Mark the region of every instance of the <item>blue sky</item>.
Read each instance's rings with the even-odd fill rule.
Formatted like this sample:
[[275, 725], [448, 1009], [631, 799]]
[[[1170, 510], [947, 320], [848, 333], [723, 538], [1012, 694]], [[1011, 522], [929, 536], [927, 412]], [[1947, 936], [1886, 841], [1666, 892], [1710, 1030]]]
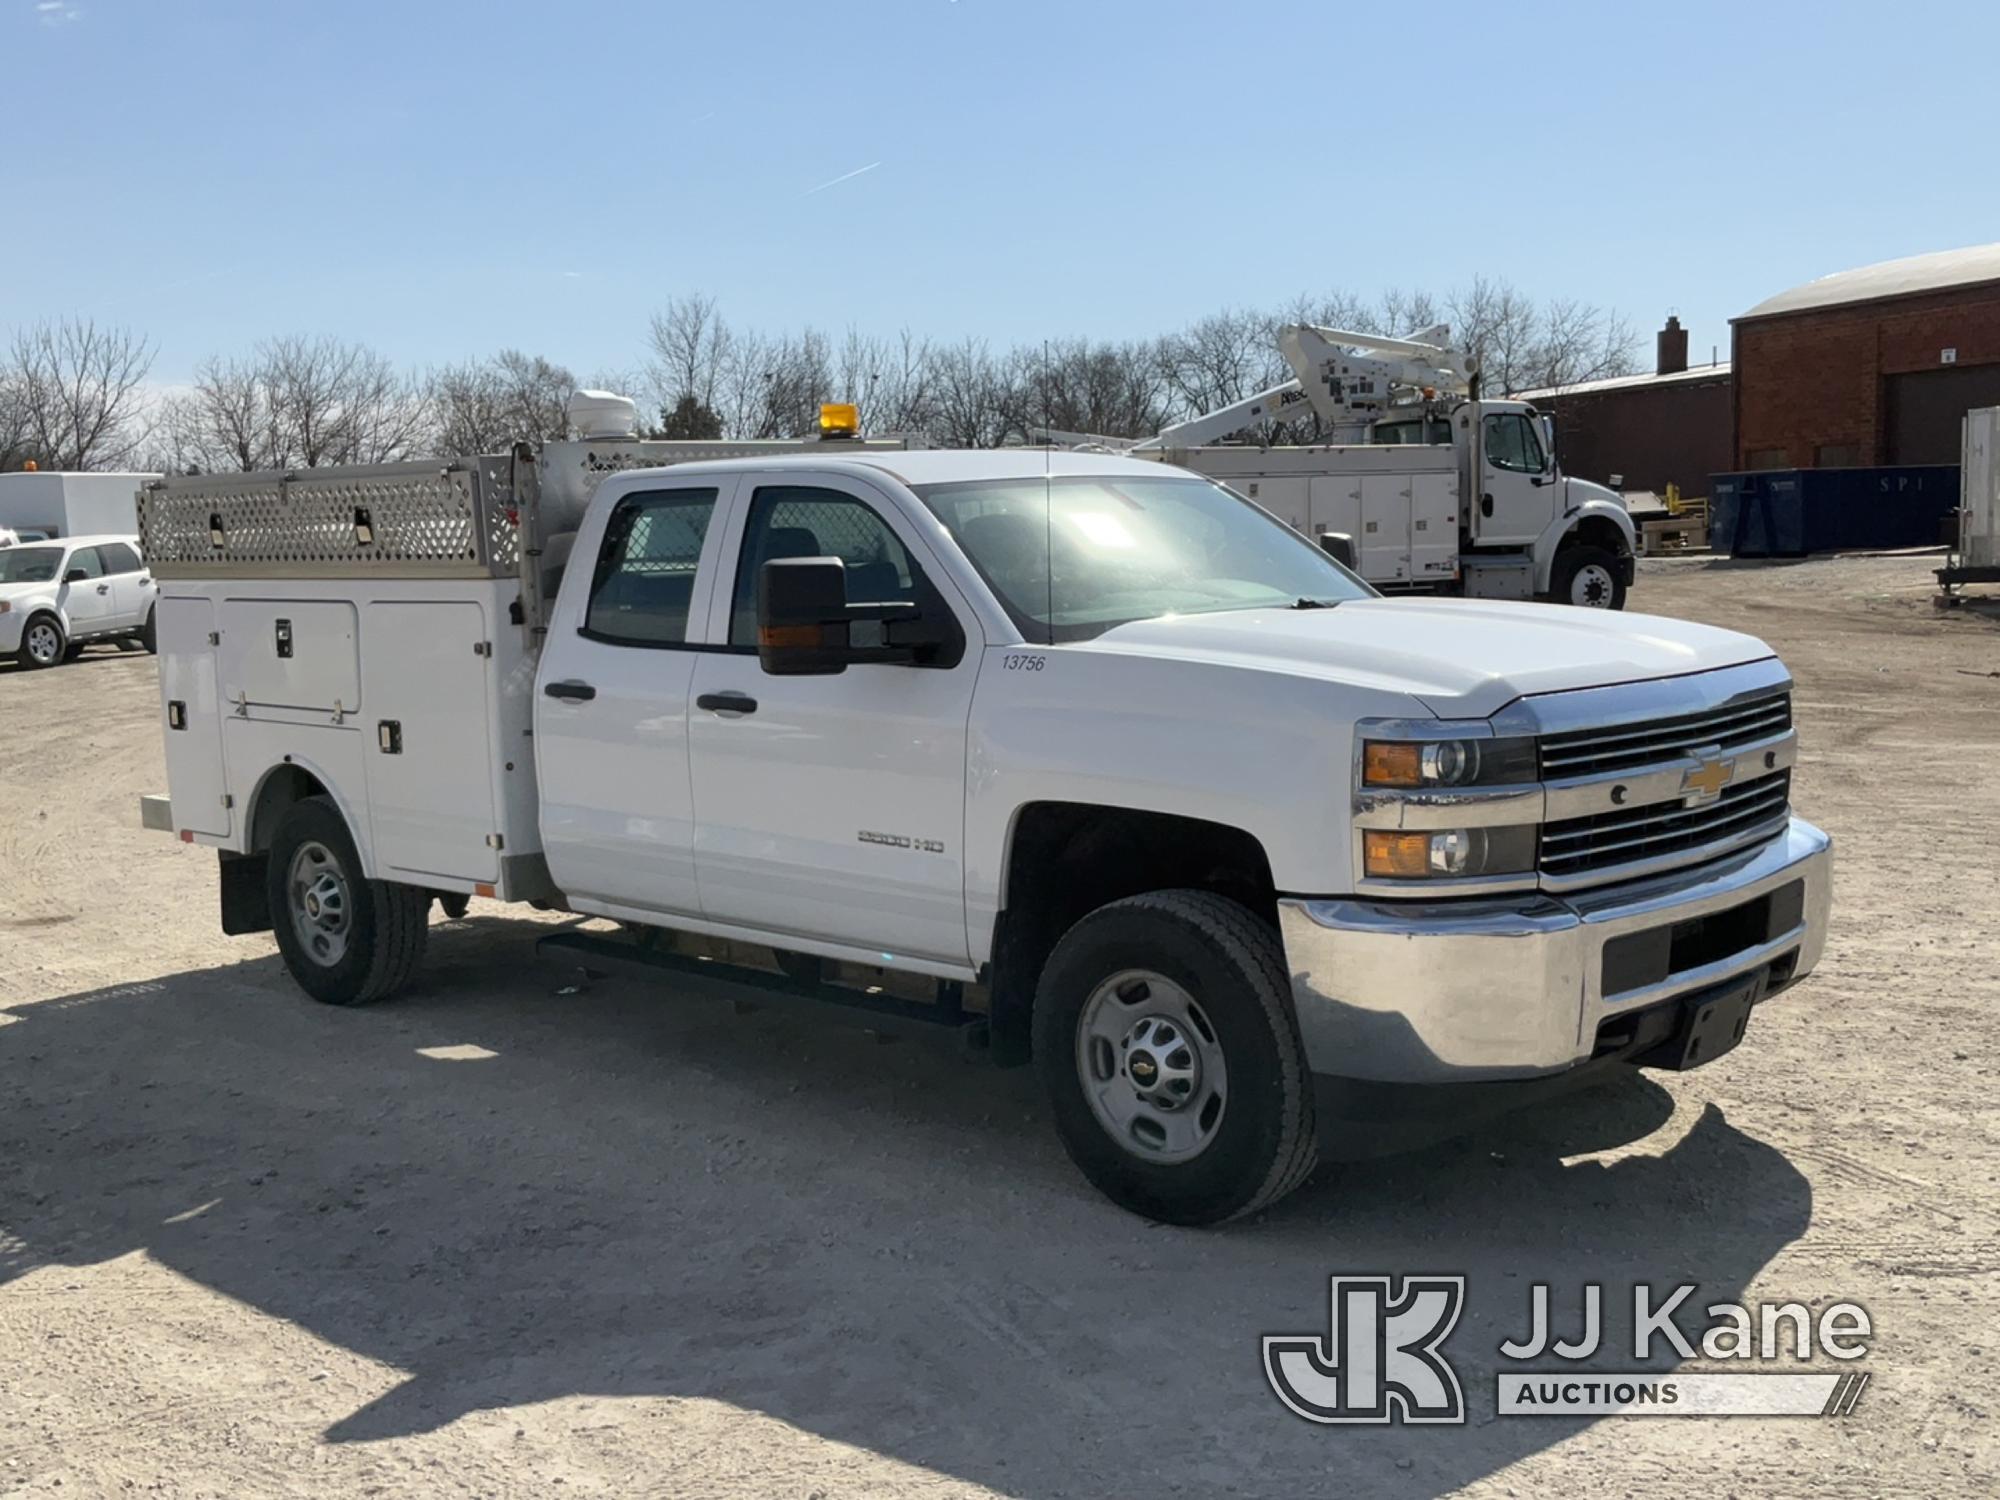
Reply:
[[1736, 312], [1808, 277], [1893, 256], [2000, 239], [2000, 201], [1985, 187], [2000, 5], [1707, 3], [1282, 5], [941, 0], [838, 4], [468, 0], [0, 0], [7, 233], [0, 233], [0, 326], [71, 313], [128, 324], [157, 340], [159, 381], [275, 332], [338, 333], [417, 366], [522, 346], [588, 373], [636, 364], [648, 314], [675, 292], [711, 292], [738, 323], [1016, 339], [1156, 334], [1225, 305], [1271, 305], [1302, 291], [1453, 286], [1483, 271], [1539, 297], [1570, 295], [1620, 310], [1646, 332], [1677, 309], [1702, 359]]

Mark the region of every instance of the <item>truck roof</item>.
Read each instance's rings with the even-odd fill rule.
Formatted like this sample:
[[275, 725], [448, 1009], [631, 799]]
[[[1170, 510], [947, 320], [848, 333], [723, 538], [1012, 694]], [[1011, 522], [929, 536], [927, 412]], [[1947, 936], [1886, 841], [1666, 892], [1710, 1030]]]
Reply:
[[998, 479], [1065, 477], [1113, 474], [1160, 477], [1164, 466], [1157, 461], [1106, 454], [1035, 448], [960, 450], [841, 450], [830, 445], [821, 452], [685, 462], [657, 471], [682, 476], [695, 472], [732, 473], [794, 469], [824, 471], [876, 470], [911, 486]]

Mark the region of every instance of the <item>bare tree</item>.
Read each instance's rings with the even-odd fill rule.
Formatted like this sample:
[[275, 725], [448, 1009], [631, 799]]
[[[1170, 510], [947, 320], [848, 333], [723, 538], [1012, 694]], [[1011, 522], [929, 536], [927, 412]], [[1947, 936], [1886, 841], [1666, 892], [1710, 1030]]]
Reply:
[[647, 370], [657, 404], [666, 409], [677, 407], [683, 398], [692, 396], [699, 406], [714, 412], [733, 348], [734, 339], [713, 297], [693, 295], [671, 299], [665, 309], [652, 317], [648, 340], [651, 356]]
[[121, 328], [101, 327], [92, 320], [63, 319], [22, 329], [15, 336], [5, 381], [15, 413], [7, 423], [18, 424], [20, 453], [55, 471], [109, 468], [128, 463], [145, 440], [143, 384], [154, 355], [149, 342]]
[[431, 444], [440, 452], [457, 456], [502, 451], [517, 440], [559, 439], [567, 434], [567, 402], [577, 383], [567, 367], [509, 348], [490, 359], [448, 367], [431, 375], [427, 395], [436, 430]]
[[258, 363], [210, 358], [199, 367], [189, 390], [164, 402], [156, 440], [162, 456], [154, 462], [177, 471], [251, 471], [274, 466], [278, 460], [279, 435], [270, 391]]
[[969, 339], [933, 354], [931, 375], [930, 436], [947, 447], [976, 448], [998, 446], [1008, 434], [1010, 397], [1007, 377], [982, 341]]
[[260, 373], [273, 409], [278, 466], [297, 467], [391, 462], [412, 456], [423, 446], [431, 406], [420, 384], [397, 373], [385, 358], [364, 346], [326, 337], [290, 336], [269, 341], [260, 352]]
[[27, 405], [21, 393], [19, 383], [10, 369], [0, 368], [0, 471], [18, 469], [23, 462], [37, 457], [32, 447]]

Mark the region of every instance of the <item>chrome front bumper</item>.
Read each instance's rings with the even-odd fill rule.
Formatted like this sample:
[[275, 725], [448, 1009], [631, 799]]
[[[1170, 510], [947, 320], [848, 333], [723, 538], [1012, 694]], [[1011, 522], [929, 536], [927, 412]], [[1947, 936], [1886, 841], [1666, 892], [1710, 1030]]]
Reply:
[[[1295, 898], [1280, 901], [1281, 926], [1308, 1065], [1315, 1074], [1394, 1083], [1432, 1083], [1530, 1077], [1564, 1070], [1591, 1057], [1602, 1022], [1791, 958], [1789, 978], [1801, 977], [1815, 965], [1823, 947], [1831, 899], [1832, 840], [1813, 825], [1793, 817], [1786, 832], [1763, 845], [1703, 867], [1594, 891], [1441, 902]], [[1604, 947], [1612, 939], [1722, 913], [1793, 884], [1803, 882], [1802, 914], [1794, 926], [1718, 959], [1669, 973], [1658, 982], [1604, 996]]]

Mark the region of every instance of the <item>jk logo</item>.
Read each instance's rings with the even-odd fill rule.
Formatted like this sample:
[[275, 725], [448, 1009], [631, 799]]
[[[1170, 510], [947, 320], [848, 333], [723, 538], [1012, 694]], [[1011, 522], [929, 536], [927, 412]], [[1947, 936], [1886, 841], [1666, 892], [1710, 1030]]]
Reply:
[[1463, 1394], [1454, 1371], [1437, 1350], [1461, 1316], [1466, 1286], [1463, 1276], [1406, 1276], [1397, 1295], [1389, 1276], [1331, 1277], [1329, 1336], [1267, 1335], [1263, 1340], [1264, 1371], [1276, 1395], [1294, 1413], [1314, 1423], [1464, 1423]]

